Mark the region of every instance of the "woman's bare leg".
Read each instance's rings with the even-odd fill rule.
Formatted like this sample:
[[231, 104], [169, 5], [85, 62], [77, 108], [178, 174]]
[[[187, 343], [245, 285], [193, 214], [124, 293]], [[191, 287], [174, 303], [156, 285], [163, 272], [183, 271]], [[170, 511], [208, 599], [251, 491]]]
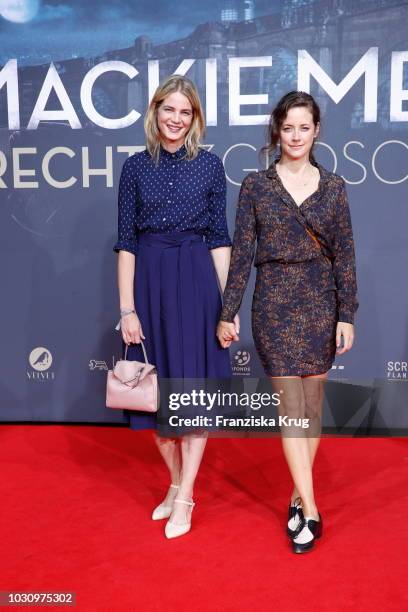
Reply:
[[[306, 418], [310, 419], [311, 426], [309, 430], [309, 434], [307, 438], [309, 446], [309, 450], [311, 465], [313, 466], [320, 440], [322, 417], [322, 409], [324, 393], [324, 385], [327, 379], [327, 372], [325, 374], [303, 377], [302, 381], [305, 400], [305, 414]], [[300, 496], [295, 485], [291, 498], [291, 503]]]
[[[177, 440], [169, 438], [162, 437], [155, 433], [154, 437], [155, 441], [161, 455], [165, 462], [170, 474], [171, 484], [180, 485], [181, 467], [180, 446]], [[174, 488], [170, 488], [162, 503], [165, 505], [171, 505], [178, 491]]]
[[[182, 437], [181, 444], [182, 465], [180, 483], [177, 498], [188, 501], [192, 500], [195, 480], [201, 463], [207, 440], [207, 436], [189, 434]], [[186, 522], [191, 511], [191, 507], [181, 504], [174, 504], [172, 514], [170, 519], [172, 523], [178, 524]]]
[[[302, 500], [304, 515], [318, 519], [318, 513], [314, 497], [311, 455], [307, 429], [294, 425], [281, 427], [283, 451], [298, 495]], [[301, 377], [271, 377], [273, 388], [280, 393], [280, 401], [279, 412], [280, 416], [286, 416], [290, 419], [304, 419], [306, 412], [306, 401]]]

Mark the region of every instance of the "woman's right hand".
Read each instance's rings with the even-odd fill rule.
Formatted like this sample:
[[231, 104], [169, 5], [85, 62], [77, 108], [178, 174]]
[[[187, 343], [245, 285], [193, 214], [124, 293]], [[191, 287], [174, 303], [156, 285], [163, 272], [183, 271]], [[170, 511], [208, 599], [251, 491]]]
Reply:
[[127, 315], [126, 315], [121, 318], [121, 328], [123, 341], [127, 344], [133, 343], [138, 344], [141, 342], [141, 339], [145, 339], [140, 321], [136, 313], [132, 313]]
[[222, 348], [227, 348], [231, 345], [232, 341], [239, 341], [239, 335], [238, 335], [235, 323], [231, 322], [219, 321], [217, 328], [216, 334]]

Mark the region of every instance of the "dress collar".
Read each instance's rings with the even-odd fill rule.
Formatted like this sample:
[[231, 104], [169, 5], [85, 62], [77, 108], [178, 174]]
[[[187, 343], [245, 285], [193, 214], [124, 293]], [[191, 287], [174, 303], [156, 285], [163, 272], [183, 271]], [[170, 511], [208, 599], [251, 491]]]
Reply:
[[[272, 161], [268, 168], [266, 172], [267, 177], [276, 180], [280, 183], [282, 183], [276, 169], [276, 163], [280, 161], [280, 157], [278, 157]], [[313, 158], [310, 161], [313, 166], [317, 167], [320, 173], [320, 184], [324, 183], [328, 180], [330, 173], [321, 165]]]
[[184, 144], [180, 147], [174, 152], [173, 153], [167, 150], [161, 145], [160, 150], [160, 155], [165, 158], [168, 159], [180, 159], [186, 156], [187, 152], [187, 150]]
[[313, 158], [311, 161], [312, 165], [318, 168], [320, 175], [319, 184], [317, 190], [304, 200], [300, 206], [295, 202], [290, 194], [285, 188], [280, 178], [276, 169], [276, 164], [280, 158], [276, 158], [269, 166], [266, 172], [266, 176], [273, 181], [275, 190], [284, 202], [298, 210], [302, 207], [307, 206], [310, 204], [318, 201], [324, 192], [326, 184], [330, 177], [330, 173]]

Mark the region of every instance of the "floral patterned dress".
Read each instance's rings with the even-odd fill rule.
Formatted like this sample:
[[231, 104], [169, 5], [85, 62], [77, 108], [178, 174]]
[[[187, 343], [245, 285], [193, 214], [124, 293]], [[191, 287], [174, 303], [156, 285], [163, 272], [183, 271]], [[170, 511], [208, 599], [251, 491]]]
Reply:
[[252, 328], [255, 345], [266, 374], [272, 376], [304, 376], [324, 373], [330, 369], [334, 360], [336, 325], [338, 321], [352, 323], [358, 306], [353, 235], [345, 183], [341, 177], [328, 171], [314, 161], [320, 173], [319, 188], [299, 206], [284, 187], [276, 170], [274, 161], [266, 171], [250, 173], [242, 184], [237, 209], [231, 263], [223, 301], [221, 320], [232, 321], [240, 306], [248, 280], [257, 242], [255, 261], [257, 275], [252, 304]]

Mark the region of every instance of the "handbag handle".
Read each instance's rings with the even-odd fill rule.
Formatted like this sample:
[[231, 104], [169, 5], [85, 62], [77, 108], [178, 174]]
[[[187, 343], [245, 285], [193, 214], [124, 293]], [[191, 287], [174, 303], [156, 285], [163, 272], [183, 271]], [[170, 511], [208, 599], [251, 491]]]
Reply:
[[[145, 347], [143, 342], [140, 338], [140, 344], [141, 342], [144, 358], [146, 364], [149, 364]], [[121, 327], [121, 320], [119, 320], [119, 321], [115, 328], [116, 331], [119, 331]], [[127, 360], [127, 356], [128, 344], [126, 344], [125, 355], [124, 359]]]
[[[146, 349], [142, 340], [140, 340], [141, 346], [142, 344], [142, 349], [145, 362], [146, 366], [147, 365], [149, 364], [147, 357]], [[126, 346], [124, 359], [127, 360], [127, 353], [129, 345], [127, 343]]]

